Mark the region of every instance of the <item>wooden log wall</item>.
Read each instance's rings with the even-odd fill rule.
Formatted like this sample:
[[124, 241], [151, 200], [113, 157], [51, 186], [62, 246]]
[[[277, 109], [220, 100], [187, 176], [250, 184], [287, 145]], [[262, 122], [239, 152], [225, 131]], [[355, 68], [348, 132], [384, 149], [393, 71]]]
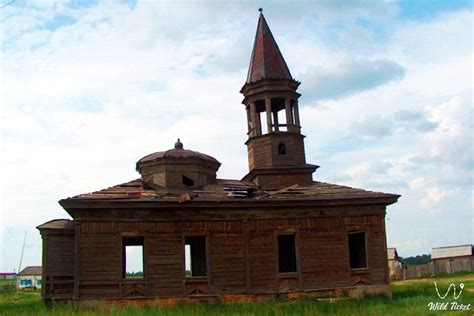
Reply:
[[42, 288], [43, 294], [43, 298], [48, 299], [72, 299], [73, 295], [74, 275], [74, 234], [43, 234], [43, 284]]
[[147, 253], [147, 264], [146, 277], [148, 280], [148, 291], [153, 296], [179, 296], [183, 295], [183, 242], [180, 234], [173, 232], [166, 232], [159, 234], [151, 234], [146, 236], [145, 242], [145, 246]]
[[[267, 213], [260, 220], [257, 215], [245, 218], [241, 217], [221, 219], [217, 214], [206, 221], [199, 214], [199, 220], [194, 220], [193, 216], [172, 221], [148, 220], [123, 221], [106, 219], [106, 215], [101, 220], [81, 219], [76, 229], [78, 244], [77, 294], [75, 298], [126, 298], [131, 296], [162, 297], [197, 295], [258, 294], [345, 287], [363, 284], [386, 284], [388, 279], [384, 215], [380, 212], [374, 215], [360, 216], [323, 216], [307, 213], [306, 217], [290, 218], [283, 216], [273, 218]], [[141, 280], [124, 280], [122, 276], [122, 236], [140, 236], [144, 238], [145, 278]], [[208, 277], [185, 278], [184, 236], [198, 235], [207, 237]], [[277, 236], [278, 232], [295, 232], [298, 272], [280, 276], [278, 269]], [[368, 268], [354, 271], [349, 268], [348, 232], [365, 231]]]
[[[120, 280], [122, 279], [121, 258], [122, 247], [120, 235], [112, 232], [92, 233], [94, 227], [94, 223], [83, 223], [80, 227], [80, 235], [78, 249], [79, 253], [77, 261], [79, 265], [79, 272], [77, 275], [76, 284], [78, 284], [79, 296], [76, 295], [76, 298], [116, 297], [120, 297]], [[107, 224], [101, 222], [100, 226], [106, 226]]]

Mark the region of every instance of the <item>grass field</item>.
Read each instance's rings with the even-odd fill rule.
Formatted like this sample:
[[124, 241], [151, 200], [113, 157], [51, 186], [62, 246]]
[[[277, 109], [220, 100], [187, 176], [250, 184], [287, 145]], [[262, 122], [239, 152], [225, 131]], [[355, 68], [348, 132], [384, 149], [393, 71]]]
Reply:
[[[392, 283], [393, 296], [391, 300], [385, 297], [372, 297], [359, 300], [343, 300], [333, 303], [308, 299], [301, 299], [293, 301], [280, 301], [276, 300], [259, 303], [241, 302], [243, 303], [182, 304], [172, 307], [165, 308], [159, 307], [150, 307], [140, 308], [131, 306], [124, 308], [114, 308], [107, 312], [96, 310], [76, 310], [70, 305], [54, 305], [52, 309], [48, 309], [43, 306], [39, 291], [29, 292], [16, 292], [12, 291], [0, 292], [0, 315], [56, 315], [60, 316], [69, 315], [161, 315], [234, 315], [238, 316], [251, 315], [377, 315], [474, 315], [474, 273], [469, 274], [459, 274], [396, 282]], [[464, 284], [463, 292], [455, 302], [462, 304], [471, 304], [470, 311], [449, 311], [450, 304], [447, 311], [430, 311], [428, 306], [429, 302], [450, 302], [454, 301], [452, 289], [448, 296], [443, 300], [437, 296], [433, 281], [437, 282], [439, 292], [443, 297], [450, 283], [457, 285], [458, 295], [460, 282]]]
[[12, 285], [16, 284], [16, 279], [0, 279], [0, 286], [5, 285]]

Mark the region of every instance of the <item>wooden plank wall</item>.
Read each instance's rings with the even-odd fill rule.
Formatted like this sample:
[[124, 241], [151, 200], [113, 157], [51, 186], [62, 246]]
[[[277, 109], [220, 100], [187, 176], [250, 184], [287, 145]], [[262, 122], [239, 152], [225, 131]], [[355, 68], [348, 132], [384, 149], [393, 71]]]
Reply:
[[211, 289], [211, 293], [222, 294], [237, 294], [246, 293], [246, 277], [245, 254], [245, 241], [242, 232], [234, 232], [230, 233], [218, 232], [214, 232], [210, 234], [209, 248], [210, 260], [210, 275], [212, 276]]
[[121, 238], [117, 233], [117, 223], [111, 222], [90, 222], [86, 223], [80, 223], [80, 233], [78, 249], [79, 255], [78, 261], [79, 267], [78, 283], [79, 292], [76, 298], [95, 298], [100, 297], [105, 298], [116, 297], [120, 296], [120, 281], [122, 277], [121, 262], [121, 253], [122, 249]]
[[300, 231], [302, 274], [304, 289], [308, 289], [334, 287], [347, 285], [350, 281], [350, 271], [348, 268], [348, 257], [349, 255], [347, 243], [346, 229], [342, 222], [342, 218], [318, 218], [306, 219], [303, 227]]
[[[283, 289], [290, 290], [328, 288], [354, 285], [357, 280], [370, 284], [383, 284], [387, 282], [388, 272], [386, 256], [384, 214], [366, 216], [325, 216], [301, 218], [232, 219], [216, 219], [212, 221], [194, 221], [190, 218], [186, 221], [163, 222], [157, 221], [81, 221], [79, 244], [79, 298], [122, 298], [121, 286], [124, 282], [122, 278], [122, 236], [127, 235], [143, 236], [145, 241], [144, 253], [145, 259], [145, 279], [141, 281], [145, 287], [145, 296], [156, 297], [179, 296], [191, 293], [194, 285], [199, 291], [214, 295], [275, 293]], [[193, 283], [184, 277], [184, 235], [197, 235], [208, 236], [208, 280]], [[278, 276], [276, 231], [290, 228], [297, 232], [297, 245], [299, 272], [300, 276], [282, 282]], [[349, 267], [348, 231], [366, 231], [367, 241], [368, 269], [355, 277]]]
[[43, 237], [43, 261], [43, 266], [45, 267], [43, 285], [43, 297], [49, 299], [49, 298], [66, 299], [72, 298], [73, 294], [74, 274], [74, 234], [45, 234]]
[[269, 230], [262, 227], [261, 231], [255, 230], [251, 230], [249, 233], [249, 262], [250, 288], [251, 294], [262, 293], [274, 293], [276, 290], [276, 258], [275, 254], [276, 254], [274, 234], [273, 230]]
[[168, 233], [146, 235], [145, 246], [147, 253], [148, 262], [147, 267], [148, 291], [153, 296], [179, 296], [183, 294], [183, 269], [182, 254], [183, 250], [181, 234], [166, 232]]

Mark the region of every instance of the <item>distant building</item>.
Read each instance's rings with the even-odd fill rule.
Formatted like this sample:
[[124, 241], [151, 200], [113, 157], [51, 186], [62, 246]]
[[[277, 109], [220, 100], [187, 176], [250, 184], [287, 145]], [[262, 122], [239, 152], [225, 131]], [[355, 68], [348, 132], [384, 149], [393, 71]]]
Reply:
[[404, 273], [405, 269], [403, 263], [401, 262], [397, 252], [396, 248], [387, 248], [387, 252], [389, 271], [390, 280], [400, 280], [405, 278]]
[[16, 277], [16, 273], [14, 272], [0, 272], [0, 279], [15, 279]]
[[42, 284], [42, 267], [40, 266], [29, 266], [25, 268], [18, 274], [17, 279], [17, 287], [18, 289], [29, 288], [35, 288], [40, 289]]
[[473, 244], [467, 245], [453, 246], [433, 248], [431, 260], [432, 259], [434, 266], [434, 274], [445, 273], [452, 273], [462, 271], [474, 271], [474, 267]]

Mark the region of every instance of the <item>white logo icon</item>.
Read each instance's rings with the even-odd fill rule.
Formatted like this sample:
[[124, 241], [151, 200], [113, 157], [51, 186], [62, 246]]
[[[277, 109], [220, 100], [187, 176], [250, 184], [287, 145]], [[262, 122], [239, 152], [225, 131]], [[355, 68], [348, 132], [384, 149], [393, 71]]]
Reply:
[[434, 281], [435, 286], [437, 294], [440, 299], [445, 299], [448, 295], [452, 287], [453, 289], [453, 296], [456, 301], [460, 296], [464, 287], [464, 284], [462, 283], [459, 284], [460, 290], [457, 296], [456, 293], [456, 285], [453, 283], [450, 284], [445, 294], [443, 295], [441, 295], [438, 289], [436, 281]]

